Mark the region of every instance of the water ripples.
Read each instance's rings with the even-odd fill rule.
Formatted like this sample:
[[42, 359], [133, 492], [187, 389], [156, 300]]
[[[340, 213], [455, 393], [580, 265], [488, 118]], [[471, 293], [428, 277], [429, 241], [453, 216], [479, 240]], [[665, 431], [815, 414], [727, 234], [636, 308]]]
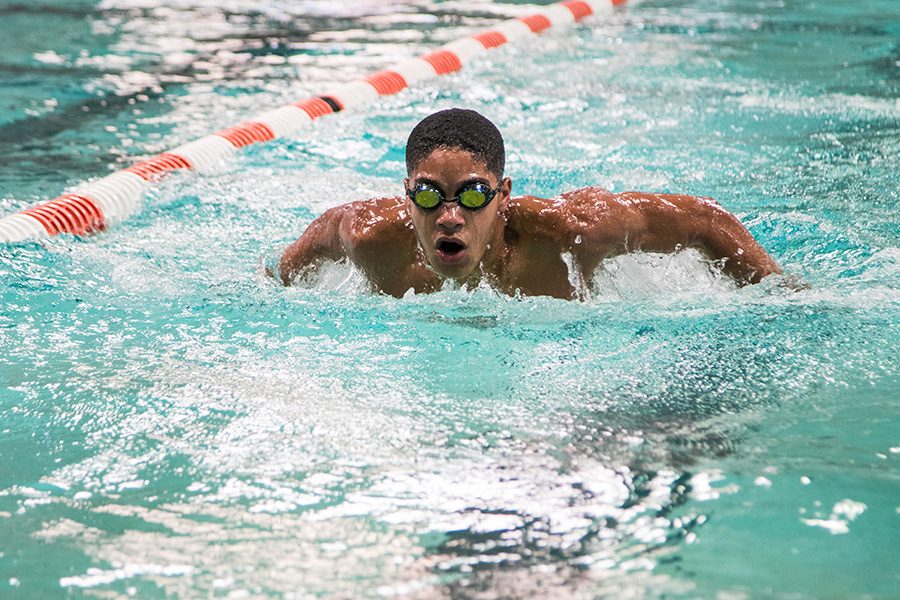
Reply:
[[[0, 249], [0, 411], [0, 572], [0, 595], [17, 586], [32, 596], [108, 592], [111, 596], [550, 597], [754, 596], [775, 589], [804, 598], [849, 592], [889, 595], [892, 558], [871, 548], [893, 548], [896, 474], [897, 313], [896, 148], [896, 45], [872, 7], [826, 3], [819, 9], [732, 0], [696, 6], [659, 0], [591, 25], [490, 54], [469, 70], [317, 123], [295, 138], [251, 148], [200, 180], [175, 176], [155, 188], [140, 215], [90, 240], [60, 238]], [[197, 1], [158, 6], [150, 2], [110, 0], [96, 6], [60, 4], [44, 24], [60, 43], [30, 41], [6, 56], [0, 68], [55, 82], [29, 96], [31, 114], [6, 108], [0, 121], [0, 145], [12, 166], [0, 167], [5, 213], [92, 175], [316, 92], [328, 81], [355, 77], [527, 10], [528, 5], [479, 2], [273, 3], [253, 7]], [[627, 256], [607, 262], [581, 302], [503, 297], [485, 289], [394, 299], [372, 295], [353, 269], [336, 265], [315, 286], [284, 289], [265, 278], [261, 269], [320, 212], [342, 201], [398, 193], [406, 133], [428, 111], [457, 104], [478, 106], [502, 125], [516, 191], [550, 195], [583, 185], [678, 191], [714, 196], [743, 220], [795, 277], [738, 290], [695, 254]], [[858, 554], [870, 560], [840, 584], [825, 576]]]

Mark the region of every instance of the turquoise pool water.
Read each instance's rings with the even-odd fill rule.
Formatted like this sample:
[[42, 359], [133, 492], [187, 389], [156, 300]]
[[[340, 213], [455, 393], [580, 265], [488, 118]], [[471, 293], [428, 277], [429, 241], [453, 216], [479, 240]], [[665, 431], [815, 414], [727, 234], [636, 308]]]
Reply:
[[[0, 598], [104, 597], [721, 598], [890, 598], [900, 589], [900, 429], [898, 425], [900, 317], [900, 5], [893, 1], [654, 0], [590, 24], [488, 54], [460, 73], [317, 123], [293, 138], [251, 148], [204, 178], [173, 177], [154, 190], [141, 214], [91, 239], [65, 237], [0, 249]], [[367, 73], [527, 10], [521, 3], [453, 2], [259, 4], [187, 0], [168, 7], [137, 0], [51, 1], [0, 6], [0, 214], [58, 195], [65, 188], [273, 107], [317, 93], [330, 81]], [[486, 290], [392, 299], [366, 293], [353, 271], [336, 266], [313, 288], [281, 288], [262, 276], [262, 266], [328, 206], [354, 199], [398, 192], [407, 131], [431, 110], [457, 105], [477, 107], [500, 125], [509, 146], [508, 170], [518, 191], [550, 195], [588, 184], [711, 195], [736, 214], [806, 289], [792, 291], [773, 281], [737, 290], [692, 255], [628, 257], [608, 263], [586, 302], [505, 298]]]

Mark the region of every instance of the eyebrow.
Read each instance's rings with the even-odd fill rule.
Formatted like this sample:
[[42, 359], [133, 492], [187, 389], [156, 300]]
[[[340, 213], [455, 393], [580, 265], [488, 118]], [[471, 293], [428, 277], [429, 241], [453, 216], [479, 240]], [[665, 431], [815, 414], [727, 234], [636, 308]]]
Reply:
[[[455, 193], [457, 193], [463, 188], [469, 185], [477, 183], [482, 183], [490, 187], [490, 183], [484, 178], [475, 176], [467, 179], [460, 183]], [[419, 177], [414, 180], [414, 185], [419, 185], [424, 184], [431, 185], [437, 188], [442, 192], [446, 193], [442, 186], [437, 182], [427, 177]]]

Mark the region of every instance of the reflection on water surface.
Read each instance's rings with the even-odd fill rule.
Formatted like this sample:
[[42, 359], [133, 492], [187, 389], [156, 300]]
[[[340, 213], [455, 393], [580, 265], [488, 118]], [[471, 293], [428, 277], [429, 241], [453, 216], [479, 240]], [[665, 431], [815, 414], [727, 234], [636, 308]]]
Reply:
[[[89, 240], [62, 238], [0, 249], [0, 306], [0, 595], [147, 597], [624, 597], [889, 596], [895, 586], [897, 450], [897, 190], [898, 112], [893, 2], [792, 4], [727, 0], [701, 4], [658, 0], [569, 31], [493, 52], [463, 72], [324, 120], [293, 138], [249, 149], [207, 177], [167, 179], [134, 219]], [[78, 182], [376, 69], [530, 9], [527, 4], [482, 2], [240, 3], [110, 1], [1, 7], [0, 208], [6, 214]], [[260, 266], [327, 207], [356, 198], [398, 193], [408, 129], [429, 111], [454, 105], [477, 106], [500, 124], [509, 145], [508, 167], [517, 192], [550, 195], [588, 184], [711, 195], [737, 214], [789, 270], [811, 284], [797, 291], [771, 283], [737, 290], [692, 256], [634, 256], [608, 262], [584, 302], [499, 297], [487, 289], [395, 299], [368, 294], [353, 273], [337, 267], [312, 288], [282, 289], [259, 275]]]

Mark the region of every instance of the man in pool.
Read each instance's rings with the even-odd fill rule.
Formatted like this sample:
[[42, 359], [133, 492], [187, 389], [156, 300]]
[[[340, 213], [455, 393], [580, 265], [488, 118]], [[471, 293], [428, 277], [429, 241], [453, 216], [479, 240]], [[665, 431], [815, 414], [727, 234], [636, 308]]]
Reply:
[[723, 271], [741, 284], [756, 283], [769, 274], [781, 273], [779, 266], [736, 218], [709, 199], [681, 195], [634, 192], [614, 193], [595, 187], [579, 189], [549, 200], [531, 196], [511, 197], [512, 181], [504, 176], [505, 152], [501, 133], [487, 118], [472, 110], [450, 109], [427, 116], [411, 131], [406, 148], [405, 196], [357, 201], [332, 208], [313, 221], [300, 238], [285, 250], [278, 269], [284, 284], [311, 277], [324, 261], [351, 261], [366, 276], [375, 290], [399, 297], [411, 290], [417, 293], [436, 292], [448, 279], [471, 288], [483, 282], [506, 294], [545, 295], [569, 299], [576, 296], [572, 275], [589, 283], [602, 260], [633, 251], [668, 253], [692, 247], [720, 265]]

